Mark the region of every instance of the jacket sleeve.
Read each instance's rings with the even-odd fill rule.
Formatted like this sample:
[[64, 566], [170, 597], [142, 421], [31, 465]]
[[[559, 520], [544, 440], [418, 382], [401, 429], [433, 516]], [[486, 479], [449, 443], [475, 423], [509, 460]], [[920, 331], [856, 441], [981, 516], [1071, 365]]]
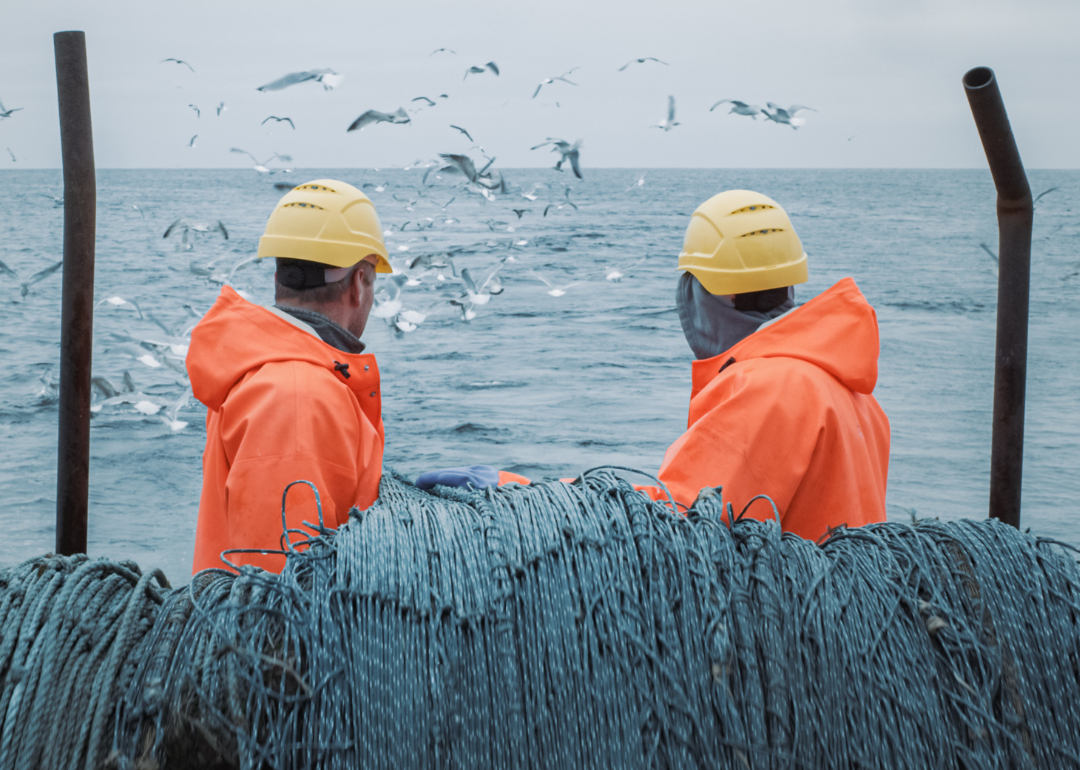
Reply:
[[[330, 372], [300, 361], [267, 364], [233, 391], [222, 408], [222, 437], [229, 466], [225, 495], [228, 541], [233, 547], [282, 550], [282, 495], [288, 484], [298, 480], [310, 481], [318, 491], [324, 524], [331, 528], [346, 520], [349, 508], [356, 502], [358, 483], [364, 469], [358, 467], [359, 449], [374, 431], [345, 387]], [[303, 521], [318, 525], [319, 515], [313, 490], [306, 484], [297, 484], [289, 490], [285, 518], [288, 529], [303, 529]], [[238, 554], [229, 558], [235, 563], [248, 563], [279, 571], [284, 564], [284, 557]], [[305, 538], [303, 533], [289, 533], [292, 542]]]
[[[782, 517], [806, 473], [822, 433], [818, 395], [813, 382], [793, 372], [784, 372], [794, 376], [776, 376], [778, 372], [752, 371], [732, 374], [731, 381], [714, 383], [715, 393], [698, 395], [711, 399], [710, 406], [667, 451], [658, 476], [668, 486], [675, 500], [688, 506], [693, 504], [701, 487], [722, 487], [722, 500], [732, 503], [736, 518], [756, 495], [766, 495], [773, 501]], [[765, 499], [751, 504], [745, 515], [762, 520], [775, 517], [772, 507]], [[662, 492], [645, 491], [655, 499], [666, 500]]]

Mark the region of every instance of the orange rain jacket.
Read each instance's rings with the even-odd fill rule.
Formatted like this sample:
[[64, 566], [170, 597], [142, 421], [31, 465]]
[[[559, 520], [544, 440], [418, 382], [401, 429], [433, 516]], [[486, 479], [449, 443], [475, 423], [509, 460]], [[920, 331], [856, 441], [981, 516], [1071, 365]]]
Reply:
[[[822, 294], [753, 333], [717, 357], [694, 362], [687, 431], [667, 450], [659, 475], [678, 503], [692, 504], [701, 488], [723, 486], [723, 501], [732, 503], [737, 516], [757, 494], [767, 494], [779, 508], [782, 530], [815, 540], [838, 525], [856, 526], [884, 520], [890, 437], [889, 420], [872, 394], [877, 378], [879, 342], [876, 314], [851, 278], [845, 278]], [[763, 499], [751, 505], [746, 515], [762, 520], [774, 517], [771, 506]], [[653, 498], [667, 499], [657, 488], [646, 489]]]
[[[193, 332], [186, 363], [195, 396], [208, 407], [206, 448], [203, 457], [203, 483], [196, 534], [194, 571], [224, 566], [219, 556], [225, 549], [244, 548], [275, 550], [282, 549], [282, 494], [288, 483], [302, 479], [312, 482], [319, 491], [325, 525], [334, 528], [347, 521], [350, 507], [368, 508], [378, 496], [384, 441], [378, 368], [373, 354], [348, 354], [325, 343], [306, 325], [244, 300], [229, 287], [224, 287], [217, 301]], [[306, 485], [295, 485], [288, 493], [287, 526], [298, 530], [304, 521], [319, 523], [314, 494]], [[282, 555], [232, 554], [230, 561], [280, 571], [286, 563]], [[304, 535], [292, 534], [292, 542]]]

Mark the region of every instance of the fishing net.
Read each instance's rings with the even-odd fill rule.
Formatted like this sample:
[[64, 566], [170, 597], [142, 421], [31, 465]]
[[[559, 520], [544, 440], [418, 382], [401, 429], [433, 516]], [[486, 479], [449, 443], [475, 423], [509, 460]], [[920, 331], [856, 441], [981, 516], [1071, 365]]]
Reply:
[[[686, 516], [647, 499], [609, 471], [596, 471], [577, 482], [425, 493], [387, 472], [378, 502], [333, 533], [312, 522], [314, 535], [288, 545], [290, 556], [280, 576], [253, 569], [202, 572], [183, 590], [159, 590], [131, 567], [95, 613], [77, 597], [91, 588], [71, 589], [66, 606], [56, 601], [82, 567], [58, 558], [31, 561], [1, 575], [2, 766], [221, 767], [469, 767], [991, 768], [1080, 766], [1080, 572], [1069, 548], [988, 520], [877, 525], [833, 532], [820, 546], [780, 532], [777, 523], [734, 518], [717, 491], [706, 491]], [[106, 717], [68, 707], [64, 740], [74, 748], [54, 764], [42, 762], [45, 740], [26, 727], [61, 699], [110, 706]], [[76, 664], [84, 674], [52, 687], [46, 706], [30, 670]], [[71, 625], [79, 643], [23, 643], [50, 623]], [[107, 625], [121, 649], [67, 664], [74, 648], [109, 648]], [[60, 575], [58, 589], [29, 576], [37, 563]]]

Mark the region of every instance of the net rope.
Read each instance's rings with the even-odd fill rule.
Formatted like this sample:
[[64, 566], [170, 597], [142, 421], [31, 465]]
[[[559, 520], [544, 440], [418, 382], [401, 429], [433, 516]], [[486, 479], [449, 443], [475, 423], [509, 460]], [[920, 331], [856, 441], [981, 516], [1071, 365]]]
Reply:
[[781, 533], [777, 521], [756, 521], [724, 508], [721, 490], [706, 490], [685, 516], [641, 495], [608, 468], [585, 473], [579, 482], [423, 492], [387, 471], [377, 503], [334, 532], [314, 523], [302, 542], [294, 538], [280, 576], [249, 567], [201, 572], [184, 588], [171, 590], [159, 572], [142, 574], [134, 564], [48, 556], [0, 572], [0, 767], [485, 768], [524, 767], [983, 768], [1080, 766], [1080, 575], [1072, 548], [992, 521], [888, 523], [834, 531], [820, 545]]

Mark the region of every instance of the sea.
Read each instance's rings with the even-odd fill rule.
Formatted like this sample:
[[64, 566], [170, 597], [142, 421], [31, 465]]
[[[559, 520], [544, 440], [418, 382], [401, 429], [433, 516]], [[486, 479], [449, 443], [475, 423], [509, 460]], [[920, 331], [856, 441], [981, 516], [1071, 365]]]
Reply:
[[[484, 463], [539, 479], [574, 476], [587, 468], [613, 464], [655, 473], [666, 449], [686, 428], [692, 358], [675, 311], [676, 259], [691, 212], [712, 194], [735, 187], [763, 192], [785, 206], [809, 256], [810, 282], [795, 289], [800, 304], [850, 275], [877, 311], [881, 342], [877, 396], [893, 427], [886, 507], [890, 520], [983, 518], [987, 516], [997, 290], [995, 192], [987, 170], [812, 170], [584, 169], [584, 180], [550, 169], [505, 170], [509, 190], [491, 200], [461, 187], [461, 178], [401, 168], [300, 170], [263, 176], [251, 170], [99, 170], [93, 368], [98, 378], [91, 432], [89, 553], [163, 569], [177, 586], [190, 576], [202, 469], [206, 409], [191, 397], [184, 366], [185, 335], [228, 283], [258, 304], [272, 302], [272, 265], [249, 260], [280, 191], [274, 185], [332, 177], [364, 188], [377, 207], [395, 265], [426, 255], [449, 266], [427, 274], [397, 298], [425, 319], [409, 332], [373, 316], [362, 338], [381, 367], [387, 467], [411, 477], [431, 468]], [[62, 179], [60, 170], [0, 170], [0, 260], [20, 278], [0, 270], [0, 567], [53, 550], [55, 530], [61, 271], [21, 288], [20, 283], [62, 259]], [[1034, 194], [1050, 190], [1036, 205], [1033, 243], [1022, 526], [1041, 536], [1080, 543], [1080, 171], [1028, 171]], [[467, 319], [452, 301], [463, 295], [462, 268], [481, 281], [494, 269], [503, 289]], [[179, 235], [163, 236], [175, 221], [225, 227]], [[124, 398], [106, 401], [111, 387]]]

